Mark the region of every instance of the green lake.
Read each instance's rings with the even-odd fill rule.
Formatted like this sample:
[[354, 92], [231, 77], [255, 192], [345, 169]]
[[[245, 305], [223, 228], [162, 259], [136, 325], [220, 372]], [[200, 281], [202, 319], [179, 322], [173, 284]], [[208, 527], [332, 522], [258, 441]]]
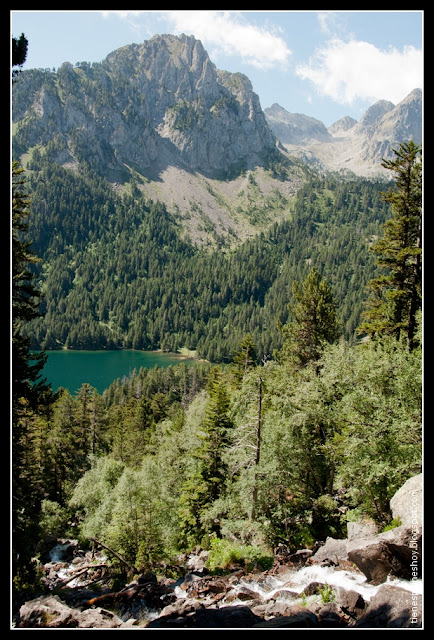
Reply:
[[138, 370], [143, 367], [148, 369], [156, 366], [165, 367], [183, 362], [192, 363], [194, 359], [186, 359], [180, 355], [167, 353], [129, 350], [91, 351], [78, 351], [63, 350], [59, 351], [47, 351], [47, 361], [42, 372], [42, 377], [47, 379], [55, 392], [60, 387], [67, 388], [73, 396], [84, 383], [88, 383], [101, 394], [114, 380], [128, 376], [134, 369]]

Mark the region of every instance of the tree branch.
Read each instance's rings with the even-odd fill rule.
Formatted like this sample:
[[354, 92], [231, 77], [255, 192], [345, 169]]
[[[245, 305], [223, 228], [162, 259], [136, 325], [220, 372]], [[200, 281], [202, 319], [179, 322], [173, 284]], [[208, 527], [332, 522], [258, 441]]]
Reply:
[[91, 537], [90, 540], [91, 540], [108, 551], [112, 554], [123, 564], [128, 568], [134, 572], [132, 573], [139, 573], [138, 569], [129, 563], [116, 552], [112, 549], [96, 539]]

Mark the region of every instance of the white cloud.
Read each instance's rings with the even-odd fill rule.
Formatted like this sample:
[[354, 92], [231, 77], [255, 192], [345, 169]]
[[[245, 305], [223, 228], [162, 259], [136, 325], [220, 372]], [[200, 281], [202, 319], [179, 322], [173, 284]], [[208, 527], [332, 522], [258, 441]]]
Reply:
[[125, 21], [137, 30], [140, 22], [145, 26], [144, 18], [150, 14], [161, 22], [165, 22], [171, 33], [192, 35], [203, 42], [205, 48], [212, 47], [213, 56], [226, 55], [239, 55], [243, 62], [262, 69], [267, 69], [278, 66], [283, 67], [287, 65], [291, 53], [276, 27], [267, 28], [253, 25], [244, 18], [239, 11], [198, 11], [194, 10], [172, 11], [168, 10], [147, 12], [133, 11], [103, 11], [102, 16], [107, 17], [113, 13]]
[[338, 38], [334, 38], [316, 52], [308, 64], [297, 66], [296, 73], [300, 78], [310, 80], [320, 93], [340, 103], [351, 105], [358, 99], [373, 101], [386, 98], [396, 104], [415, 88], [422, 87], [423, 71], [423, 62], [422, 51], [412, 46], [406, 46], [400, 51], [394, 47], [383, 51], [368, 42], [353, 40], [346, 42]]
[[143, 30], [142, 20], [142, 16], [144, 12], [139, 10], [105, 10], [100, 12], [103, 18], [107, 19], [114, 15], [128, 25], [132, 32], [139, 36]]
[[341, 13], [337, 13], [333, 11], [318, 11], [317, 17], [321, 31], [326, 34], [330, 36], [334, 32], [346, 27]]
[[225, 11], [166, 11], [163, 16], [177, 33], [184, 33], [193, 35], [203, 43], [205, 47], [214, 46], [214, 55], [239, 55], [245, 63], [264, 69], [278, 66], [285, 67], [288, 62], [291, 52], [282, 38], [275, 29], [256, 26], [248, 22], [239, 12]]

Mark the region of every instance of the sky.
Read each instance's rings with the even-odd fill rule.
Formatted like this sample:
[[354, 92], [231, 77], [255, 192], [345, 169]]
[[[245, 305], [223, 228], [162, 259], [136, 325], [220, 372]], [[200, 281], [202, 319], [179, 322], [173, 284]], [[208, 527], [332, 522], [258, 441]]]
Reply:
[[382, 99], [398, 104], [415, 88], [423, 88], [423, 10], [353, 11], [232, 11], [200, 10], [132, 11], [108, 10], [48, 11], [10, 10], [12, 37], [19, 37], [23, 32], [28, 40], [28, 54], [23, 69], [38, 68], [56, 69], [64, 62], [101, 62], [109, 53], [125, 45], [142, 42], [157, 34], [192, 35], [201, 41], [212, 61], [219, 69], [243, 73], [249, 77], [263, 109], [277, 103], [291, 113], [300, 113], [316, 118], [328, 126], [347, 115], [359, 120], [369, 106]]

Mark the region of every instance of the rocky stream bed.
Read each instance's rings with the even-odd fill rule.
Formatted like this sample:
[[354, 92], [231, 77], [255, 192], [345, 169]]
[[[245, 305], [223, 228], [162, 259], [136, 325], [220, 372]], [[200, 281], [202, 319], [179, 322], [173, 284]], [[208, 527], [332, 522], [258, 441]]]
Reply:
[[177, 580], [158, 577], [152, 573], [142, 575], [121, 589], [114, 591], [110, 586], [110, 568], [103, 550], [81, 551], [76, 540], [58, 540], [46, 557], [41, 560], [42, 582], [46, 591], [16, 607], [12, 628], [109, 628], [113, 629], [194, 628], [368, 628], [422, 628], [422, 532], [421, 521], [415, 524], [404, 519], [404, 524], [385, 533], [375, 533], [367, 523], [353, 523], [348, 529], [348, 538], [341, 540], [329, 538], [315, 550], [303, 549], [293, 554], [277, 553], [271, 570], [249, 572], [243, 566], [233, 566], [224, 576], [211, 575], [206, 568], [208, 552], [198, 549], [179, 558], [179, 565], [184, 569], [183, 577]]

